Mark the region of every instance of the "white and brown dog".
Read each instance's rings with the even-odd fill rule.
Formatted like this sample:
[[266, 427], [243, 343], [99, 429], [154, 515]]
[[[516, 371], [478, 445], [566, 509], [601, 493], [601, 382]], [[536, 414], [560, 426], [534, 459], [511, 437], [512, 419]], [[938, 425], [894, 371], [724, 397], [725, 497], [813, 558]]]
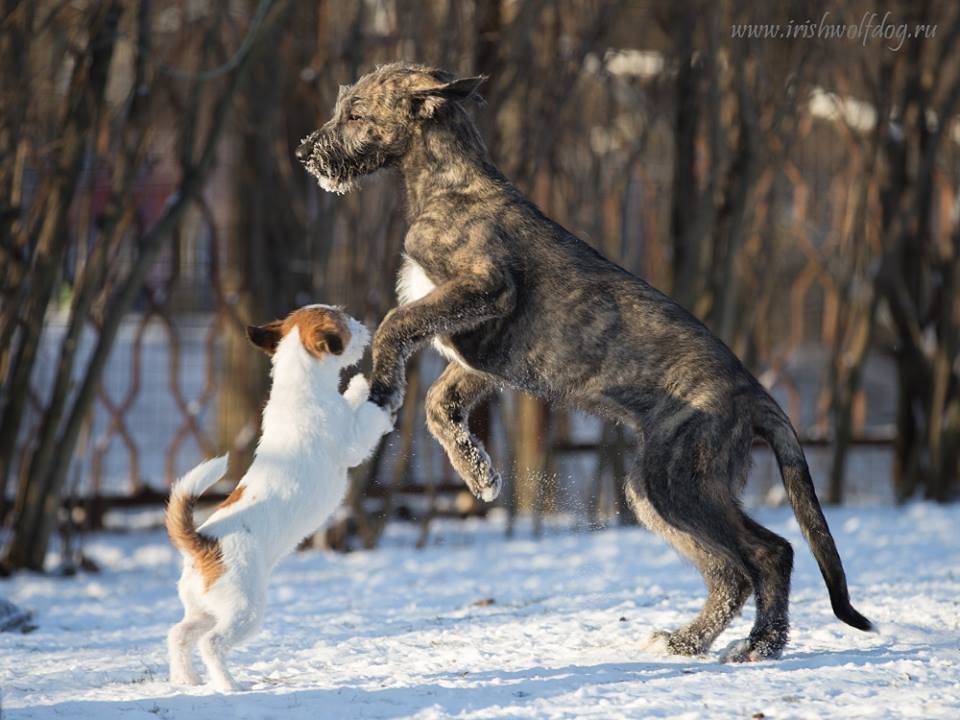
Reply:
[[381, 436], [393, 429], [389, 413], [367, 401], [368, 385], [362, 374], [354, 376], [343, 396], [338, 391], [340, 371], [359, 361], [370, 335], [364, 326], [335, 307], [314, 305], [295, 310], [286, 319], [246, 330], [251, 341], [272, 356], [272, 391], [263, 412], [262, 433], [253, 464], [232, 493], [199, 528], [195, 527], [192, 512], [194, 501], [225, 473], [226, 455], [203, 463], [188, 473], [172, 490], [165, 521], [170, 537], [184, 557], [184, 569], [177, 588], [184, 607], [184, 619], [172, 628], [168, 636], [171, 682], [179, 684], [198, 684], [198, 678], [191, 662], [196, 644], [214, 686], [223, 692], [238, 688], [225, 665], [225, 652], [257, 630], [263, 613], [268, 579], [274, 565], [324, 522], [341, 502], [347, 486], [347, 469], [361, 463], [372, 452]]

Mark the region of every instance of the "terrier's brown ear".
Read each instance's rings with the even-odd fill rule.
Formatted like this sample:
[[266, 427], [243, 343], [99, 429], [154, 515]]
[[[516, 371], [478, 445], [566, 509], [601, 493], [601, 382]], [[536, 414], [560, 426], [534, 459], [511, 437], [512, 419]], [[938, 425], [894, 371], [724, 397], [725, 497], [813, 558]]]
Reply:
[[317, 348], [319, 352], [328, 352], [334, 355], [341, 355], [344, 349], [343, 341], [341, 336], [338, 332], [330, 331], [326, 331], [321, 333]]
[[487, 76], [477, 76], [457, 79], [436, 86], [415, 91], [412, 96], [412, 112], [419, 117], [432, 117], [435, 113], [446, 101], [466, 101], [472, 99], [480, 103], [484, 101], [477, 91], [481, 84], [487, 80]]
[[258, 347], [266, 353], [272, 356], [275, 352], [277, 347], [283, 336], [282, 329], [283, 322], [278, 320], [259, 326], [255, 326], [251, 325], [246, 328], [246, 334], [251, 343]]

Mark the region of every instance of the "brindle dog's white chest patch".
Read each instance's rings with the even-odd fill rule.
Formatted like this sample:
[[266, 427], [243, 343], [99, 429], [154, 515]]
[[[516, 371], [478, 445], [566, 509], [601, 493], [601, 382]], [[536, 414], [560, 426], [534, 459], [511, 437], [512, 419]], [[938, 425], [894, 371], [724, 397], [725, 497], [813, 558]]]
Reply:
[[416, 301], [433, 291], [436, 287], [419, 264], [408, 256], [404, 256], [404, 260], [399, 272], [396, 289], [400, 304], [405, 305]]
[[[424, 269], [414, 260], [408, 256], [404, 256], [404, 260], [399, 272], [396, 286], [398, 298], [401, 305], [410, 304], [426, 296], [436, 288], [435, 284], [428, 276]], [[473, 369], [463, 358], [458, 351], [443, 338], [436, 336], [433, 340], [433, 346], [440, 354], [450, 361], [454, 361], [469, 369]]]

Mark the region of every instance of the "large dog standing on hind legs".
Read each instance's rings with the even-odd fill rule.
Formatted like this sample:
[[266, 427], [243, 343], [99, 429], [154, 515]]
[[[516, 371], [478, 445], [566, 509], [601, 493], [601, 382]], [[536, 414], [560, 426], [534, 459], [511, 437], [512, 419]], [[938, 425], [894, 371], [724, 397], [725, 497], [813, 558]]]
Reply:
[[753, 592], [757, 618], [748, 638], [734, 647], [726, 659], [743, 662], [778, 657], [787, 641], [789, 587], [793, 561], [791, 544], [745, 515], [736, 497], [744, 482], [754, 435], [762, 436], [774, 450], [796, 518], [822, 572], [836, 617], [857, 629], [871, 630], [871, 623], [851, 606], [842, 563], [815, 493], [800, 443], [785, 413], [725, 345], [687, 311], [648, 284], [608, 260], [540, 212], [493, 165], [466, 107], [484, 78], [457, 78], [443, 71], [402, 62], [384, 66], [341, 89], [332, 119], [304, 140], [295, 154], [326, 190], [343, 193], [354, 188], [358, 179], [382, 168], [397, 168], [405, 184], [409, 223], [398, 290], [401, 305], [389, 312], [375, 335], [371, 400], [396, 412], [403, 399], [405, 360], [430, 339], [451, 362], [427, 394], [427, 424], [474, 495], [489, 502], [498, 495], [502, 480], [466, 423], [471, 407], [499, 386], [509, 385], [549, 401], [574, 406], [626, 424], [636, 432], [639, 447], [627, 481], [627, 495], [639, 519], [689, 558], [702, 573], [709, 593], [703, 611], [684, 628], [654, 636], [670, 652], [688, 655], [704, 654]]

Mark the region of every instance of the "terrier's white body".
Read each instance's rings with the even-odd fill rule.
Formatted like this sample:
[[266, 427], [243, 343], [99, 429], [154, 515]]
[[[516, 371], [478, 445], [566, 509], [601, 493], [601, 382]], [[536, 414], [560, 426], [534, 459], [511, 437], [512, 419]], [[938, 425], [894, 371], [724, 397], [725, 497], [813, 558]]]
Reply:
[[[281, 335], [273, 353], [272, 390], [263, 414], [262, 433], [254, 461], [233, 494], [197, 529], [192, 528], [192, 502], [224, 474], [226, 456], [202, 463], [184, 477], [172, 490], [167, 522], [171, 537], [184, 556], [184, 569], [178, 587], [185, 612], [183, 620], [172, 628], [168, 636], [171, 682], [194, 685], [199, 681], [192, 664], [192, 651], [196, 644], [214, 686], [224, 692], [238, 687], [225, 666], [224, 655], [232, 646], [251, 635], [258, 628], [264, 609], [268, 579], [274, 565], [327, 520], [345, 495], [348, 469], [361, 463], [373, 450], [381, 436], [393, 429], [389, 413], [367, 401], [368, 387], [364, 377], [356, 374], [343, 396], [337, 391], [340, 371], [359, 360], [370, 335], [360, 323], [327, 306], [311, 306], [292, 313], [327, 314], [321, 325], [341, 324], [347, 339], [337, 352], [325, 347], [318, 350], [305, 335], [321, 335], [332, 341], [330, 328], [314, 330], [315, 319], [288, 320], [272, 329]], [[248, 332], [266, 332], [267, 325]]]

